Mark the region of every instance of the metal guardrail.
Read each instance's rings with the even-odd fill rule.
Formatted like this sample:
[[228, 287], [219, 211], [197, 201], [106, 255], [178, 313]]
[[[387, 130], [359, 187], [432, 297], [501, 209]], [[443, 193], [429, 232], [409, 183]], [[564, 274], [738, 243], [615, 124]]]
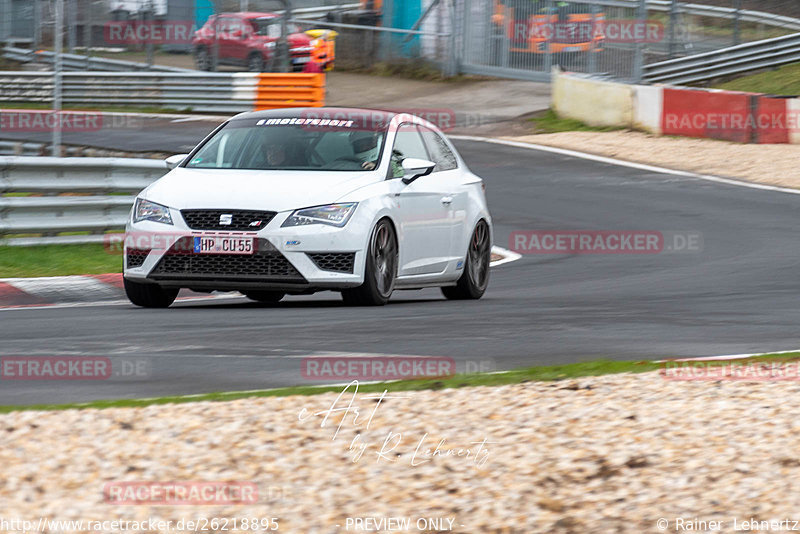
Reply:
[[[62, 68], [67, 71], [97, 71], [120, 72], [142, 71], [163, 72], [195, 72], [194, 70], [174, 67], [154, 65], [150, 66], [145, 63], [127, 61], [90, 56], [71, 54], [62, 54]], [[27, 63], [40, 63], [53, 66], [55, 53], [48, 51], [37, 51], [13, 47], [5, 47], [2, 54], [5, 59]]]
[[[734, 20], [738, 17], [740, 21], [761, 24], [769, 26], [785, 28], [789, 30], [800, 31], [800, 19], [765, 12], [750, 10], [737, 10], [733, 8], [681, 2], [678, 6], [678, 11], [684, 14], [698, 16], [704, 16], [729, 20]], [[639, 0], [569, 0], [573, 3], [585, 3], [603, 6], [636, 9], [639, 4]], [[666, 12], [670, 12], [672, 0], [647, 0], [646, 5], [648, 10]]]
[[38, 143], [18, 141], [0, 141], [0, 156], [38, 156], [44, 153], [47, 147], [44, 143]]
[[[320, 74], [286, 73], [210, 73], [196, 72], [174, 73], [133, 72], [122, 73], [106, 72], [65, 72], [62, 76], [62, 99], [64, 104], [96, 107], [106, 105], [149, 106], [206, 112], [232, 113], [280, 107], [322, 106], [324, 102], [325, 75]], [[52, 102], [53, 72], [0, 71], [0, 103], [27, 102]]]
[[688, 84], [711, 80], [717, 78], [800, 61], [800, 33], [748, 43], [713, 51], [650, 64], [643, 67], [643, 81], [650, 83]]
[[[46, 196], [0, 196], [0, 243], [10, 245], [24, 245], [103, 242], [105, 232], [124, 229], [136, 194], [168, 171], [163, 160], [108, 158], [0, 157], [0, 193], [27, 193]], [[89, 235], [57, 235], [57, 233], [89, 232]], [[13, 237], [21, 234], [41, 234], [41, 237]], [[79, 196], [66, 196], [62, 194], [83, 195]]]

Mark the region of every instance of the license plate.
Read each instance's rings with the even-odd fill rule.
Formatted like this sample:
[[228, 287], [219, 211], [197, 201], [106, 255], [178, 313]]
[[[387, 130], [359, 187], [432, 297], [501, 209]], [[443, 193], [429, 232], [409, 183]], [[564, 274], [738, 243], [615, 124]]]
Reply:
[[308, 56], [304, 56], [300, 57], [296, 57], [292, 58], [292, 63], [297, 64], [301, 64], [306, 63], [310, 61], [310, 57]]
[[194, 253], [199, 254], [232, 254], [251, 255], [255, 252], [254, 242], [253, 238], [245, 237], [218, 237], [194, 237]]
[[581, 51], [581, 47], [566, 47], [562, 50], [565, 52], [577, 52]]

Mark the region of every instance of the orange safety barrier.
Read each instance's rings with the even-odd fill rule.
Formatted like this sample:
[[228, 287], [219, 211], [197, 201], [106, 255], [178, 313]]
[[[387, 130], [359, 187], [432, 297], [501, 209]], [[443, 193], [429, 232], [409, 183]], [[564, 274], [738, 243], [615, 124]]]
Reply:
[[304, 73], [260, 73], [258, 77], [258, 81], [253, 110], [259, 110], [292, 107], [322, 107], [325, 103], [325, 74], [318, 73], [314, 74]]

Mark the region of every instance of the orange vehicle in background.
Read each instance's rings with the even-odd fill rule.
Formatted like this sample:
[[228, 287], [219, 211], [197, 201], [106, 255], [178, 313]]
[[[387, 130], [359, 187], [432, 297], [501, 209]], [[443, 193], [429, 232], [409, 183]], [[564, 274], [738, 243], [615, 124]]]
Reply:
[[313, 48], [311, 54], [311, 62], [319, 66], [321, 71], [329, 71], [333, 69], [335, 57], [335, 39], [338, 33], [329, 29], [312, 29], [304, 32], [307, 35], [312, 38], [311, 45]]
[[542, 54], [546, 53], [601, 52], [605, 40], [603, 29], [605, 18], [603, 13], [594, 14], [585, 11], [586, 5], [571, 5], [567, 2], [555, 2], [553, 7], [548, 11], [546, 2], [539, 0], [495, 0], [492, 22], [509, 39], [511, 52]]

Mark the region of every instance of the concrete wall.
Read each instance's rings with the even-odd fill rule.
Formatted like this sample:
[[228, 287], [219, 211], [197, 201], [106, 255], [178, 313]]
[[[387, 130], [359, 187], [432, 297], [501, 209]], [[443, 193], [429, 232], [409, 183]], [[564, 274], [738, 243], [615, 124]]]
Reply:
[[634, 86], [634, 114], [631, 126], [632, 128], [658, 134], [662, 134], [663, 87], [657, 86]]
[[592, 126], [630, 128], [658, 134], [721, 139], [743, 143], [787, 143], [800, 144], [800, 99], [775, 97], [761, 94], [674, 86], [653, 85], [649, 86], [625, 84], [605, 81], [580, 74], [564, 73], [556, 69], [553, 73], [552, 94], [552, 107], [559, 116], [576, 119]]
[[593, 126], [601, 127], [610, 126], [632, 126], [634, 111], [633, 102], [634, 86], [597, 80], [576, 75], [567, 75], [556, 71], [553, 76], [552, 101], [553, 109], [561, 116], [579, 120]]

